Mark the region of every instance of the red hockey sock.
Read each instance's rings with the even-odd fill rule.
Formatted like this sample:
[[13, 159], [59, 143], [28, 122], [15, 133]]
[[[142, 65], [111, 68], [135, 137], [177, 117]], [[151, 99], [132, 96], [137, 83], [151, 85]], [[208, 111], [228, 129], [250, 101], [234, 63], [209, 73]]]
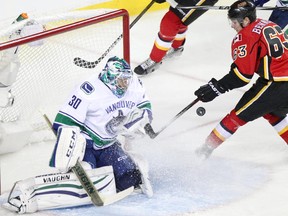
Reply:
[[269, 122], [277, 132], [282, 139], [288, 144], [288, 117], [283, 117], [281, 118], [272, 114], [267, 114], [263, 116], [265, 119], [269, 121]]
[[179, 30], [178, 34], [176, 35], [172, 44], [172, 47], [175, 49], [179, 48], [179, 47], [184, 45], [185, 40], [186, 36], [186, 32], [188, 28], [188, 27], [182, 24], [182, 25]]
[[[154, 43], [150, 56], [151, 59], [156, 62], [160, 62], [164, 57], [165, 56], [167, 51], [170, 49], [175, 38], [178, 33], [183, 35], [187, 29], [187, 26], [183, 25], [181, 21], [178, 16], [176, 16], [173, 12], [169, 10], [164, 16], [161, 21], [160, 26], [160, 31]], [[182, 45], [185, 38], [185, 37], [181, 39], [180, 35], [179, 37], [173, 46], [174, 47], [178, 47]]]
[[236, 115], [235, 110], [233, 110], [229, 113], [231, 114], [226, 115], [221, 121], [214, 129], [207, 138], [205, 143], [206, 143], [212, 147], [216, 148], [217, 147], [221, 144], [227, 139], [235, 133], [239, 127], [244, 125], [246, 122], [242, 120]]

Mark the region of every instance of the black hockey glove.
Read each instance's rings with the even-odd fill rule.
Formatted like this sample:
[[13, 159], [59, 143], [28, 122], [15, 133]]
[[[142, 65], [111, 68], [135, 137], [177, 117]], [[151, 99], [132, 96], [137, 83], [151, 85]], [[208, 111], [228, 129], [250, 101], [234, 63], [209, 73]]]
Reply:
[[155, 2], [160, 4], [166, 2], [166, 0], [152, 0]]
[[212, 78], [208, 83], [208, 84], [202, 86], [197, 90], [193, 93], [203, 102], [209, 102], [216, 98], [218, 96], [226, 92], [227, 90], [227, 89], [220, 85], [218, 81], [214, 78]]

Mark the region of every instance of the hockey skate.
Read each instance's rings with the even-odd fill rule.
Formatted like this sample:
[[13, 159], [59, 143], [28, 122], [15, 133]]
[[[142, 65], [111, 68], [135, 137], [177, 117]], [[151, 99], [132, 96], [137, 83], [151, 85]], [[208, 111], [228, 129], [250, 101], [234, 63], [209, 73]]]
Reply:
[[139, 75], [146, 75], [153, 72], [157, 69], [159, 68], [162, 63], [163, 62], [156, 62], [149, 58], [146, 60], [134, 69], [134, 72]]
[[196, 155], [199, 159], [204, 160], [208, 159], [212, 153], [215, 148], [207, 144], [203, 144], [203, 145], [196, 149], [195, 152]]
[[[134, 72], [139, 75], [146, 75], [153, 72], [158, 69], [162, 63], [162, 61], [157, 63], [150, 58], [148, 58], [148, 59], [134, 69]], [[182, 53], [184, 49], [184, 47], [182, 46], [178, 48], [173, 48], [171, 47], [168, 51], [163, 59], [164, 60], [165, 60], [180, 56]]]
[[184, 50], [184, 48], [185, 47], [181, 46], [178, 48], [173, 48], [171, 47], [166, 54], [164, 58], [165, 59], [169, 59], [180, 56]]

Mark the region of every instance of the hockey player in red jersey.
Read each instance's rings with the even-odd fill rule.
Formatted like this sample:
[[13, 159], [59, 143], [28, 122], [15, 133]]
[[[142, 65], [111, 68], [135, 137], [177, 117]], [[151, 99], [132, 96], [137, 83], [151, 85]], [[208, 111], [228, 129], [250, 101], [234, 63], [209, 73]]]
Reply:
[[183, 6], [208, 5], [213, 5], [219, 0], [153, 0], [158, 3], [163, 3], [166, 1], [171, 5], [168, 12], [164, 16], [161, 21], [160, 26], [160, 30], [157, 36], [150, 54], [149, 58], [142, 63], [134, 69], [134, 72], [139, 75], [145, 75], [150, 73], [158, 69], [161, 64], [163, 59], [181, 55], [184, 49], [183, 47], [185, 40], [185, 36], [189, 25], [197, 19], [208, 10], [183, 9], [175, 7], [179, 4]]
[[245, 93], [232, 111], [222, 119], [206, 139], [205, 143], [195, 151], [197, 154], [206, 158], [211, 154], [211, 152], [236, 132], [238, 128], [260, 117], [264, 117], [274, 128], [285, 142], [288, 144], [288, 118], [286, 115], [288, 112], [288, 37], [277, 24], [266, 20], [256, 18], [255, 4], [247, 0], [240, 0], [232, 4], [228, 12], [228, 17], [231, 23], [231, 27], [235, 29], [237, 33], [232, 42], [232, 55], [233, 61], [229, 73], [219, 80], [213, 78], [205, 85], [195, 91], [195, 95], [203, 102], [207, 102], [211, 101], [216, 97], [230, 90], [244, 86], [249, 83], [254, 73], [258, 73], [259, 77], [251, 88]]

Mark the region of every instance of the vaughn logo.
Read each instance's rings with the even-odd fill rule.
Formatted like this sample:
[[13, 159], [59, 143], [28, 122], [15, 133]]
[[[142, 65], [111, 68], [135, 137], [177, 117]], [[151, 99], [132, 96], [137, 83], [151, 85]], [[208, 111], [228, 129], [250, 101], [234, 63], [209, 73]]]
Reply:
[[70, 180], [71, 176], [68, 174], [64, 174], [62, 175], [58, 175], [43, 177], [42, 179], [44, 183], [48, 183], [62, 181]]
[[69, 180], [71, 179], [71, 175], [69, 174], [58, 174], [54, 175], [56, 174], [48, 175], [50, 174], [46, 175], [38, 176], [36, 178], [38, 181], [37, 181], [38, 185], [40, 182], [38, 182], [40, 180], [42, 183], [51, 183], [56, 182]]

